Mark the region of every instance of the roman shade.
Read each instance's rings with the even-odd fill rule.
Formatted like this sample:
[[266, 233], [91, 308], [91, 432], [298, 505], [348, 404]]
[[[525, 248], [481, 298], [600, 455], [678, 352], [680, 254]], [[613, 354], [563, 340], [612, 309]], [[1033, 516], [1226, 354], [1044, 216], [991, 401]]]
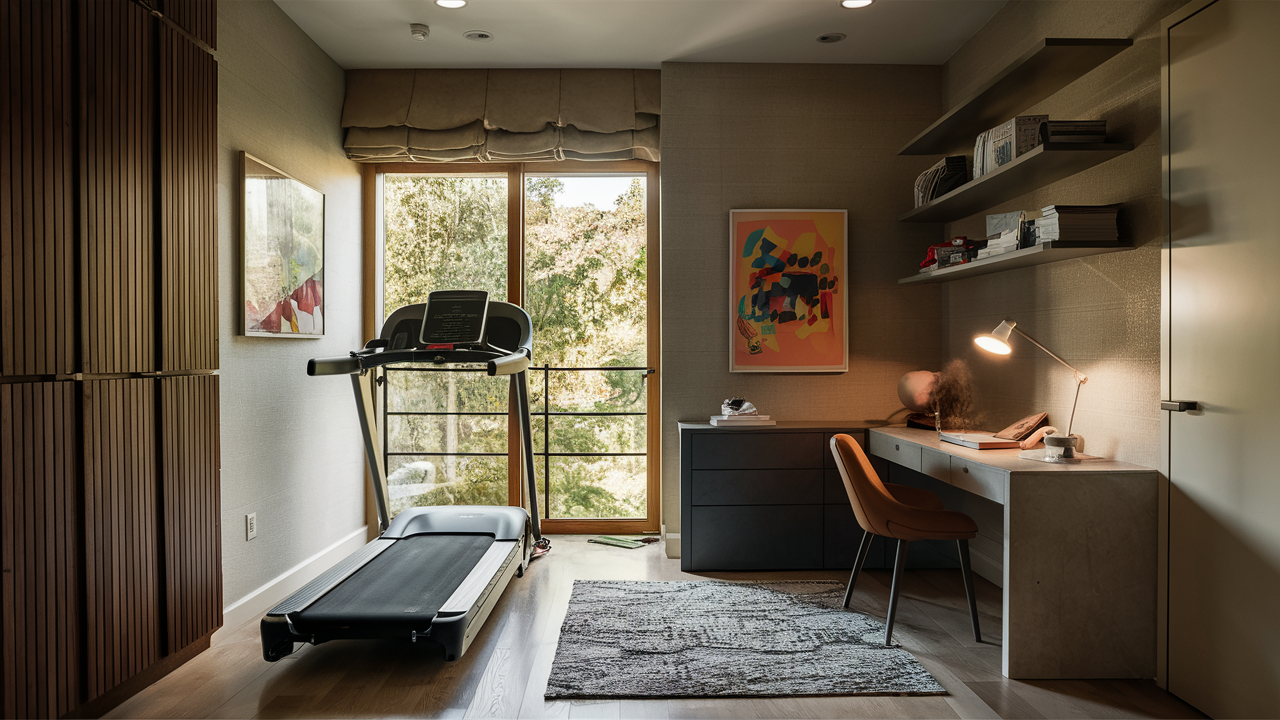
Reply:
[[658, 70], [606, 69], [393, 69], [389, 70], [349, 70], [341, 125], [347, 130], [344, 145], [350, 159], [362, 162], [513, 162], [575, 160], [659, 160], [660, 79]]

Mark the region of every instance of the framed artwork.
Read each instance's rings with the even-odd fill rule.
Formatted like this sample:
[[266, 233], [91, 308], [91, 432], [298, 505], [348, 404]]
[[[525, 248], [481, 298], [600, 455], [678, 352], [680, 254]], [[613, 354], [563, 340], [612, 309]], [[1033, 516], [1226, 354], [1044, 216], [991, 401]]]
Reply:
[[318, 338], [324, 335], [323, 277], [324, 263], [324, 194], [248, 154], [241, 151], [242, 188], [243, 332], [246, 336], [269, 337]]
[[847, 212], [843, 210], [730, 210], [730, 372], [843, 372], [848, 370], [848, 319], [845, 287], [848, 268], [847, 251]]

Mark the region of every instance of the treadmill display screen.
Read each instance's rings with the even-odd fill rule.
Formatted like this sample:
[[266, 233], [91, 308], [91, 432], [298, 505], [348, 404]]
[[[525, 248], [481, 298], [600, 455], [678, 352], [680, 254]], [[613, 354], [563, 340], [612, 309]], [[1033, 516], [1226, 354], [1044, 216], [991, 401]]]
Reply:
[[488, 291], [437, 291], [429, 294], [421, 335], [421, 343], [426, 346], [437, 345], [463, 345], [480, 344], [484, 341], [488, 304]]

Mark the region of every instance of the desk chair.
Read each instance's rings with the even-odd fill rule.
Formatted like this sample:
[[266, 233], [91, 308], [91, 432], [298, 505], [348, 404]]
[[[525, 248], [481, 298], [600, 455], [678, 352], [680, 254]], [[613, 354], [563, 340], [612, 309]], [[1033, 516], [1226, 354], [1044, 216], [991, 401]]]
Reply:
[[908, 546], [913, 540], [957, 540], [963, 577], [975, 640], [981, 643], [981, 638], [967, 540], [976, 536], [978, 526], [967, 514], [946, 510], [939, 496], [924, 489], [882, 482], [857, 442], [847, 434], [838, 434], [831, 439], [830, 446], [858, 523], [864, 530], [844, 599], [844, 608], [848, 607], [855, 584], [874, 536], [897, 539], [897, 548], [886, 625], [885, 644], [890, 645]]

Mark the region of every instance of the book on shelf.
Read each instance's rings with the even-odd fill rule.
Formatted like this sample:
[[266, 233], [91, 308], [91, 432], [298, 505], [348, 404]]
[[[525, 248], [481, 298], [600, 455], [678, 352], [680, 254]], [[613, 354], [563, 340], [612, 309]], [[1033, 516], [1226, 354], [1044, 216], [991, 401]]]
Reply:
[[968, 181], [968, 160], [964, 155], [945, 157], [916, 178], [914, 190], [914, 204], [918, 207], [959, 187]]
[[939, 434], [941, 441], [979, 450], [1008, 448], [1016, 448], [1021, 446], [1017, 440], [1008, 440], [996, 438], [991, 434], [985, 433], [963, 433], [943, 432]]
[[1083, 206], [1051, 205], [1043, 209], [1041, 218], [1034, 221], [1035, 243], [1054, 242], [1064, 246], [1074, 242], [1118, 244], [1119, 238], [1116, 220], [1119, 204], [1101, 206]]
[[1041, 144], [1039, 127], [1048, 120], [1048, 115], [1027, 115], [1015, 117], [979, 135], [975, 143], [973, 179], [981, 177], [1025, 154]]
[[1046, 120], [1039, 125], [1038, 132], [1040, 143], [1101, 143], [1106, 142], [1106, 120], [1070, 121], [1054, 121]]

